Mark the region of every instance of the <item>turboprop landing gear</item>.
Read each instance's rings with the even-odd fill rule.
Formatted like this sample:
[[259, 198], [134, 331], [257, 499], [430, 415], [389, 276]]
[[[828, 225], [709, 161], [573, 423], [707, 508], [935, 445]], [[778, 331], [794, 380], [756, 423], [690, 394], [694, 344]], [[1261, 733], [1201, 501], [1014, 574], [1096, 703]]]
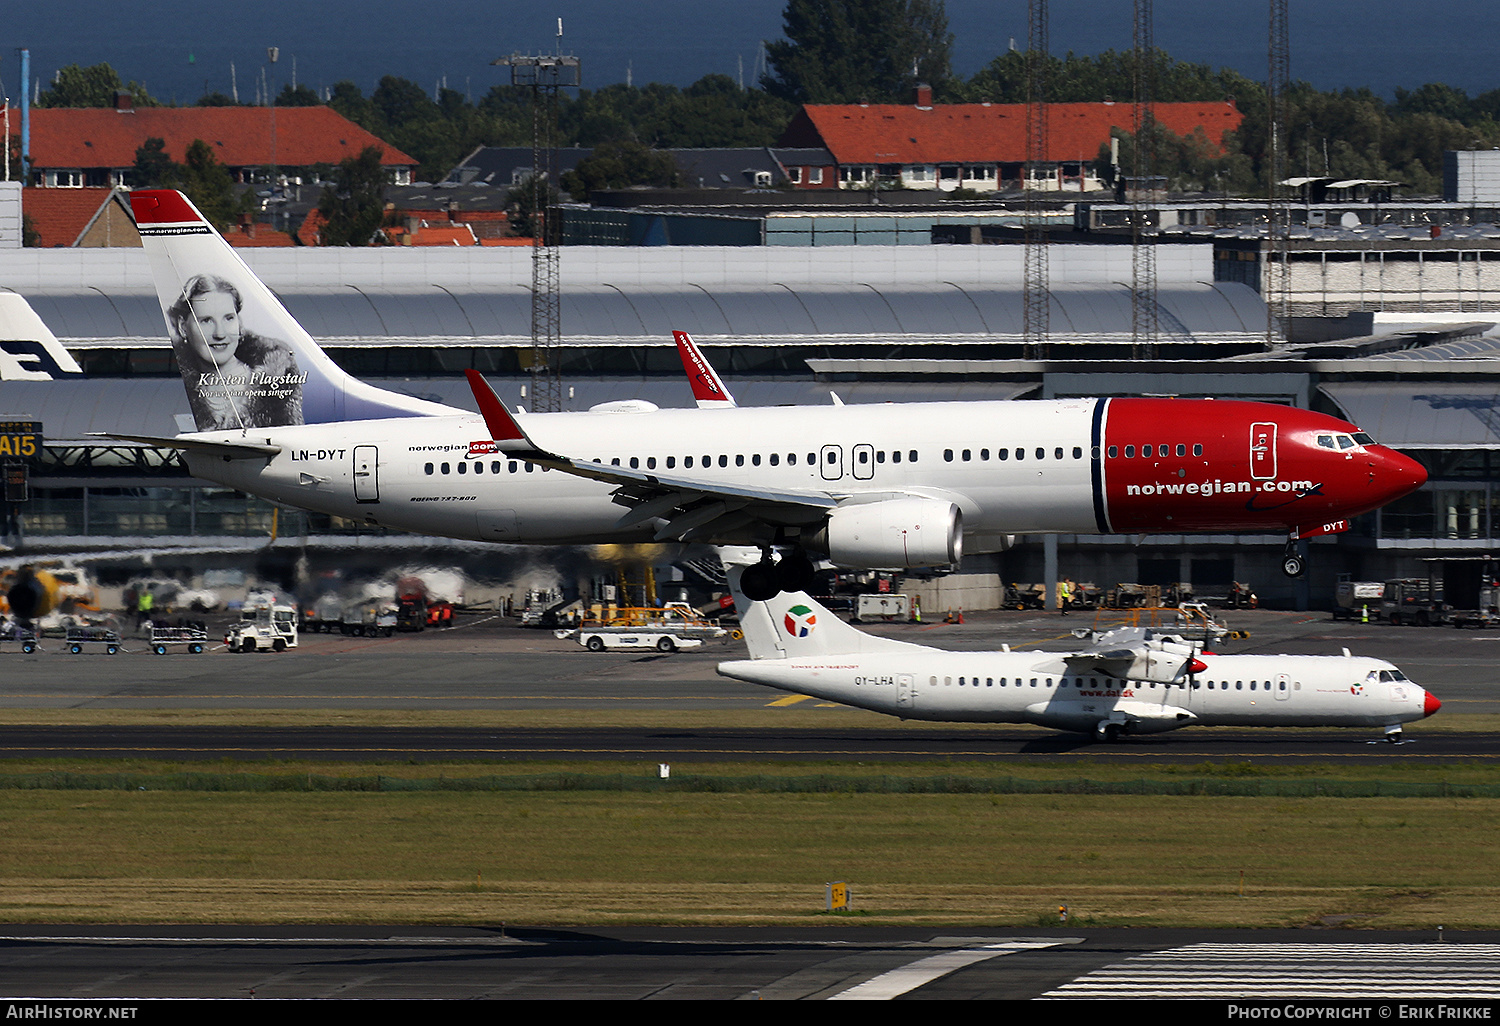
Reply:
[[1123, 725], [1119, 723], [1105, 720], [1099, 723], [1094, 731], [1096, 740], [1109, 744], [1115, 743], [1122, 733]]

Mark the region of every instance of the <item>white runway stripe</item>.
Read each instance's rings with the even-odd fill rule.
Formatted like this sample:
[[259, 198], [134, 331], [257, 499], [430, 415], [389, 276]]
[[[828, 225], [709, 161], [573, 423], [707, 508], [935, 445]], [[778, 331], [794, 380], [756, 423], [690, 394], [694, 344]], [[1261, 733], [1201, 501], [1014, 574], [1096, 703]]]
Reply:
[[1500, 989], [1500, 945], [1321, 944], [1201, 944], [1136, 956], [1094, 971], [1042, 995], [1049, 998], [1102, 999], [1145, 998], [1228, 999], [1332, 998], [1435, 998], [1494, 999]]
[[1054, 946], [1062, 941], [1045, 940], [1004, 942], [975, 948], [945, 952], [927, 957], [872, 978], [854, 987], [831, 996], [828, 1000], [890, 1000], [948, 974], [982, 961], [1018, 951], [1038, 949]]

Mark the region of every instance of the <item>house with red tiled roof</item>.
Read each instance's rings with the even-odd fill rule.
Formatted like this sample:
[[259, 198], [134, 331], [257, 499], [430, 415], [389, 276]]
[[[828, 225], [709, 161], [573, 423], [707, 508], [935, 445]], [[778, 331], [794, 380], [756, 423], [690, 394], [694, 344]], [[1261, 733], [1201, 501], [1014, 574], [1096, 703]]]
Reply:
[[[164, 139], [166, 156], [180, 163], [194, 140], [202, 139], [238, 182], [265, 181], [272, 165], [282, 174], [294, 176], [318, 166], [333, 166], [373, 145], [383, 151], [382, 161], [394, 184], [406, 184], [417, 161], [327, 107], [133, 107], [124, 105], [113, 108], [38, 108], [31, 110], [30, 185], [42, 187], [102, 187], [138, 184], [130, 181], [138, 149], [150, 138]], [[12, 113], [12, 124], [18, 124], [18, 115]]]
[[48, 189], [27, 187], [22, 189], [22, 211], [38, 235], [38, 246], [47, 248], [66, 247], [140, 247], [141, 241], [128, 205], [128, 194], [123, 190], [107, 188]]
[[[881, 181], [914, 189], [995, 191], [1018, 183], [1027, 154], [1027, 110], [1024, 104], [931, 104], [930, 93], [921, 93], [913, 105], [806, 105], [795, 115], [779, 142], [782, 147], [823, 147], [832, 154], [840, 188], [863, 188]], [[1045, 157], [1051, 177], [1039, 182], [1041, 189], [1099, 189], [1089, 167], [1110, 139], [1112, 130], [1132, 131], [1134, 119], [1133, 104], [1104, 102], [1048, 104]], [[1225, 134], [1239, 128], [1242, 118], [1233, 102], [1155, 103], [1156, 122], [1182, 137], [1201, 131], [1211, 147], [1222, 150]]]

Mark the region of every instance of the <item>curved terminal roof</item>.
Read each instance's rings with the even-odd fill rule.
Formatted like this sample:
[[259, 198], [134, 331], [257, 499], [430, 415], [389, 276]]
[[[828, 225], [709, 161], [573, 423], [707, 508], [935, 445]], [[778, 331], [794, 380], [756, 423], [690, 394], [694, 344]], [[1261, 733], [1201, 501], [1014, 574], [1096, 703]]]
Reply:
[[[974, 344], [1013, 340], [1022, 334], [1024, 300], [1016, 284], [772, 284], [756, 288], [686, 284], [667, 286], [594, 284], [568, 287], [560, 298], [564, 345], [611, 346], [670, 345], [672, 330], [687, 330], [704, 345], [833, 345], [871, 342]], [[505, 283], [487, 291], [452, 289], [439, 285], [401, 289], [351, 285], [279, 290], [283, 302], [314, 338], [341, 345], [530, 345], [530, 289]], [[154, 292], [126, 288], [19, 288], [48, 327], [71, 347], [166, 346], [164, 322]], [[1233, 283], [1170, 283], [1158, 289], [1163, 325], [1180, 340], [1246, 343], [1263, 332], [1264, 306], [1250, 287]], [[1131, 334], [1130, 294], [1125, 282], [1058, 286], [1052, 290], [1051, 331], [1055, 343]]]

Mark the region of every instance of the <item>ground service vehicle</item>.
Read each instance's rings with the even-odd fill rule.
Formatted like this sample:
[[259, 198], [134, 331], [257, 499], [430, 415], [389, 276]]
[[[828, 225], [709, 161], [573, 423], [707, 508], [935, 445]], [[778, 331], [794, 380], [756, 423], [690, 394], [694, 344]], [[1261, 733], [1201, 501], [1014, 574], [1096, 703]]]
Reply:
[[242, 611], [242, 618], [226, 632], [225, 643], [230, 651], [244, 653], [266, 650], [281, 652], [298, 646], [297, 612], [293, 606], [278, 603], [247, 606]]

